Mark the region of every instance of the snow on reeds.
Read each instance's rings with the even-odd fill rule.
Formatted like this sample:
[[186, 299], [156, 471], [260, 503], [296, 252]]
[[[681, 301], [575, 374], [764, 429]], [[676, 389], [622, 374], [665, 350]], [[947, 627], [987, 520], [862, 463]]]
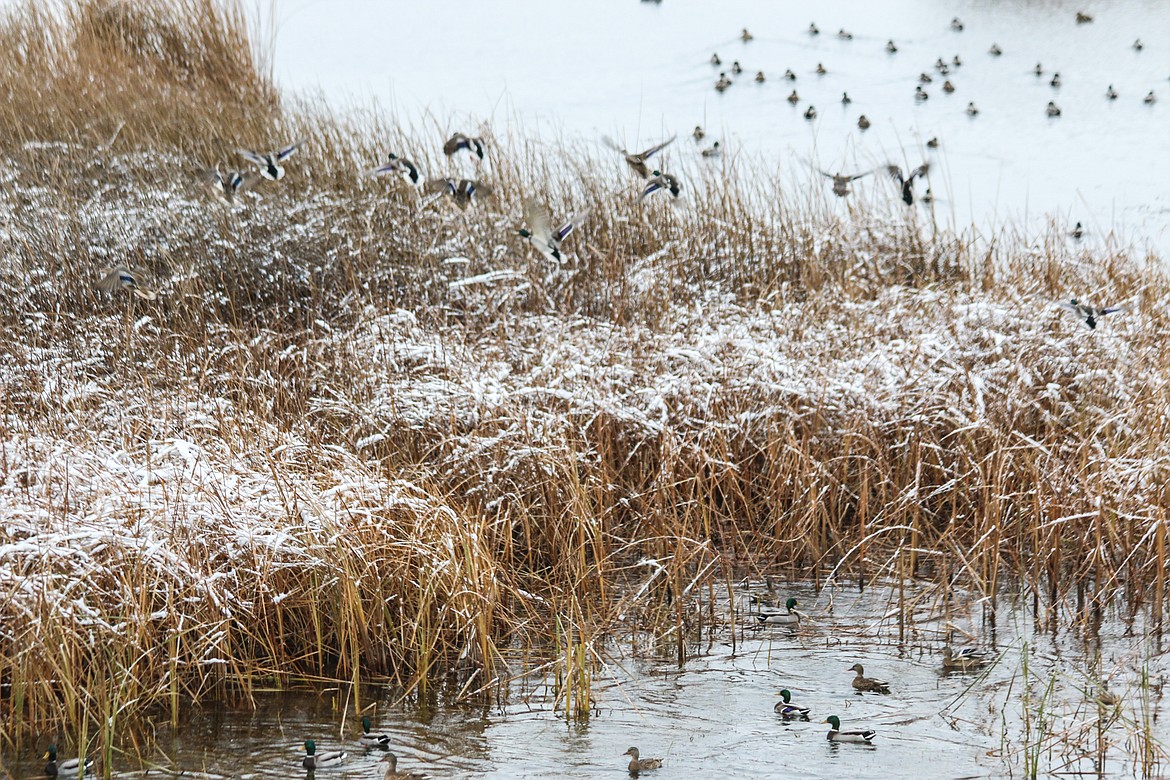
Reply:
[[[358, 177], [394, 149], [435, 173], [460, 170], [438, 153], [446, 128], [401, 130], [381, 118], [335, 117], [318, 105], [283, 107], [253, 59], [236, 7], [196, 1], [21, 6], [1, 24], [0, 187], [0, 334], [0, 723], [14, 742], [53, 726], [78, 735], [159, 706], [235, 693], [287, 677], [390, 678], [409, 688], [454, 669], [469, 696], [508, 676], [508, 649], [539, 648], [558, 658], [564, 709], [584, 714], [599, 638], [623, 616], [734, 570], [953, 577], [994, 599], [1004, 575], [1035, 589], [1055, 620], [1073, 619], [1066, 595], [1098, 612], [1118, 603], [1163, 613], [1170, 458], [1166, 275], [1161, 264], [1104, 244], [1085, 251], [1054, 234], [1034, 240], [1006, 231], [992, 240], [941, 230], [897, 202], [834, 203], [732, 158], [688, 179], [685, 204], [639, 203], [621, 162], [599, 147], [487, 135], [492, 150], [479, 172], [498, 194], [463, 213], [400, 182]], [[304, 138], [280, 185], [263, 184], [232, 208], [215, 201], [194, 174], [200, 166], [239, 166], [236, 146], [271, 148]], [[525, 193], [546, 196], [555, 214], [595, 209], [554, 268], [515, 236]], [[155, 302], [94, 291], [101, 266], [132, 264], [159, 295]], [[1055, 303], [1072, 297], [1134, 306], [1089, 330]], [[647, 609], [659, 620], [686, 622], [679, 597], [673, 611]]]

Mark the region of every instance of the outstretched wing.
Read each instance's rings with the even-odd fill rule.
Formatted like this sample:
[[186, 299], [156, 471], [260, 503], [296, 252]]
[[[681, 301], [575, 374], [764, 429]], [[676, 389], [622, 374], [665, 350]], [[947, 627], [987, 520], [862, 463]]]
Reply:
[[904, 180], [902, 172], [899, 166], [890, 164], [886, 169], [888, 173], [900, 186], [904, 184]]
[[548, 209], [534, 198], [525, 198], [523, 202], [523, 209], [524, 219], [534, 237], [546, 244], [550, 242], [552, 235], [550, 225], [551, 220]]
[[298, 141], [288, 145], [276, 151], [274, 155], [278, 162], [283, 160], [289, 156], [294, 152], [302, 145], [303, 141], [299, 140]]
[[256, 152], [242, 148], [238, 148], [237, 152], [247, 160], [259, 166], [266, 167], [268, 163], [267, 159], [262, 155]]
[[438, 179], [427, 180], [423, 187], [424, 191], [428, 193], [445, 193], [450, 195], [454, 195], [457, 188], [457, 184], [452, 178], [442, 178]]
[[639, 156], [644, 160], [648, 159], [674, 141], [677, 136], [672, 136], [671, 138], [642, 152]]
[[572, 215], [559, 227], [554, 236], [558, 241], [562, 241], [576, 229], [591, 213], [591, 209], [586, 209]]

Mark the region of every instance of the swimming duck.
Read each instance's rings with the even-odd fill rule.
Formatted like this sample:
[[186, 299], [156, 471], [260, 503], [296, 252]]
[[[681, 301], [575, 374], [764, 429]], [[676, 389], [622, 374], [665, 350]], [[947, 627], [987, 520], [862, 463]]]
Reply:
[[1034, 75], [1038, 77], [1043, 75], [1044, 71], [1043, 71], [1041, 63], [1038, 62], [1033, 70]]
[[926, 142], [926, 146], [929, 148], [934, 149], [939, 147], [940, 143], [937, 137], [933, 137]]
[[842, 105], [849, 105], [853, 100], [848, 96], [847, 92], [844, 92], [841, 101]]
[[791, 94], [787, 97], [787, 101], [794, 105], [799, 102], [800, 98], [796, 90], [793, 90]]
[[1140, 39], [1140, 38], [1134, 41], [1132, 47], [1137, 51], [1141, 51], [1144, 47], [1144, 45]]
[[326, 766], [334, 766], [341, 763], [347, 755], [342, 751], [333, 751], [316, 754], [316, 748], [314, 740], [310, 739], [305, 741], [304, 746], [306, 751], [306, 755], [302, 761], [302, 766], [307, 769], [314, 769]]
[[824, 76], [828, 71], [824, 67], [822, 63], [818, 63], [815, 72], [819, 75]]
[[892, 54], [897, 53], [898, 49], [893, 40], [891, 38], [887, 43], [885, 48], [888, 53]]
[[1001, 56], [1003, 52], [1001, 48], [997, 44], [993, 43], [989, 50], [989, 54], [993, 56]]
[[817, 112], [814, 106], [810, 105], [804, 114], [804, 118], [807, 120], [812, 120], [816, 118]]
[[733, 62], [731, 70], [734, 75], [738, 75], [742, 73], [743, 69], [739, 62], [737, 60]]
[[1098, 704], [1105, 707], [1114, 707], [1121, 703], [1121, 697], [1108, 689], [1103, 681], [1099, 686], [1095, 698]]
[[754, 37], [747, 28], [743, 28], [740, 36], [742, 41], [746, 43], [752, 41]]
[[255, 172], [244, 173], [237, 171], [230, 171], [222, 175], [217, 167], [215, 169], [204, 169], [201, 173], [201, 177], [211, 188], [220, 199], [229, 204], [234, 203], [236, 196], [252, 186], [261, 178], [260, 174]]
[[957, 32], [960, 32], [964, 30], [964, 25], [958, 17], [952, 18], [952, 20], [950, 25], [951, 29]]
[[713, 66], [719, 66], [722, 64], [721, 60], [717, 54], [718, 53], [714, 53], [710, 59], [710, 64]]
[[701, 151], [701, 155], [705, 158], [712, 158], [720, 156], [721, 153], [720, 144], [717, 140], [712, 146]]
[[124, 265], [119, 265], [104, 272], [103, 278], [95, 284], [98, 289], [107, 292], [113, 292], [119, 289], [128, 290], [136, 296], [145, 300], [154, 300], [157, 296], [155, 292], [144, 289], [136, 273]]
[[719, 79], [714, 86], [716, 90], [721, 93], [727, 89], [732, 83], [730, 79], [722, 72]]
[[1061, 110], [1052, 100], [1047, 104], [1046, 113], [1048, 117], [1057, 117], [1061, 115]]
[[853, 35], [849, 32], [842, 28], [838, 31], [838, 38], [844, 40], [853, 40]]
[[808, 34], [815, 36], [821, 34], [815, 23], [810, 23], [808, 30]]
[[1055, 88], [1059, 88], [1062, 84], [1059, 72], [1056, 72], [1053, 76], [1050, 82], [1050, 85]]
[[903, 178], [902, 172], [899, 166], [891, 164], [887, 166], [887, 171], [892, 178], [897, 182], [901, 189], [901, 198], [906, 205], [913, 205], [913, 193], [912, 188], [914, 179], [923, 177], [929, 170], [929, 163], [925, 163], [911, 171], [907, 177]]
[[424, 185], [424, 192], [431, 193], [442, 193], [452, 197], [457, 207], [464, 211], [477, 197], [486, 197], [491, 195], [493, 191], [490, 186], [477, 180], [459, 179], [448, 177], [428, 180]]
[[262, 154], [246, 149], [240, 148], [236, 151], [246, 159], [258, 166], [259, 174], [265, 178], [273, 181], [280, 180], [286, 173], [280, 163], [298, 149], [302, 142], [298, 141], [275, 151]]
[[668, 191], [673, 199], [677, 199], [680, 195], [682, 187], [677, 178], [669, 174], [655, 170], [646, 187], [638, 200], [643, 200], [656, 191], [661, 190]]
[[791, 694], [789, 690], [785, 689], [780, 691], [779, 695], [783, 699], [774, 705], [774, 711], [778, 714], [786, 718], [799, 718], [807, 720], [810, 712], [810, 708], [797, 705], [791, 702]]
[[942, 667], [944, 671], [970, 671], [978, 668], [986, 664], [987, 660], [983, 655], [973, 648], [968, 648], [956, 652], [949, 646], [944, 646], [942, 656]]
[[920, 74], [919, 81], [920, 83], [925, 84], [932, 83], [932, 77], [924, 72]]
[[870, 744], [876, 736], [876, 732], [871, 729], [863, 730], [841, 731], [840, 719], [835, 715], [828, 718], [823, 722], [830, 725], [830, 729], [827, 735], [828, 741], [835, 742], [849, 742]]
[[391, 152], [388, 157], [388, 163], [368, 171], [370, 175], [385, 175], [393, 173], [402, 173], [409, 177], [412, 183], [418, 184], [419, 179], [419, 175], [417, 167], [414, 163]]
[[861, 115], [858, 120], [858, 127], [863, 131], [867, 129], [871, 126], [871, 123], [865, 115]]
[[754, 80], [758, 83], [765, 83], [766, 79], [764, 72], [761, 70], [756, 73]]
[[484, 158], [484, 143], [481, 137], [471, 137], [459, 132], [455, 132], [451, 137], [443, 146], [443, 151], [446, 156], [450, 157], [460, 150], [465, 149], [473, 153], [481, 160]]
[[1086, 324], [1090, 329], [1095, 329], [1098, 321], [1102, 317], [1109, 314], [1126, 311], [1130, 308], [1128, 304], [1124, 304], [1108, 307], [1095, 307], [1081, 303], [1076, 299], [1072, 299], [1067, 303], [1061, 303], [1062, 307], [1070, 311]]
[[878, 679], [865, 677], [863, 665], [856, 663], [847, 671], [854, 671], [856, 674], [852, 682], [852, 687], [859, 692], [871, 692], [887, 694], [890, 692], [889, 687], [889, 683]]
[[1108, 88], [1106, 93], [1106, 97], [1111, 100], [1117, 100], [1118, 94], [1111, 83]]
[[[49, 746], [44, 757], [47, 761], [43, 773], [48, 776], [69, 775], [76, 776], [81, 766], [80, 758], [69, 759], [58, 761], [56, 744]], [[88, 773], [92, 768], [94, 763], [93, 759], [85, 758], [84, 773]]]
[[1155, 94], [1152, 89], [1142, 101], [1146, 104], [1153, 104], [1156, 102], [1156, 98]]
[[1081, 222], [1077, 222], [1073, 230], [1069, 234], [1073, 239], [1079, 240], [1084, 237], [1085, 232]]
[[548, 209], [534, 198], [525, 198], [523, 204], [524, 220], [528, 227], [519, 229], [518, 234], [530, 243], [549, 260], [558, 263], [562, 261], [560, 250], [561, 243], [580, 225], [589, 214], [588, 210], [573, 215], [554, 231], [551, 226], [551, 219]]
[[947, 63], [943, 63], [938, 69], [939, 74], [944, 76], [949, 75], [950, 71], [950, 67]]
[[383, 757], [382, 762], [388, 764], [386, 771], [383, 777], [386, 780], [422, 780], [425, 776], [420, 773], [409, 771], [398, 772], [397, 767], [397, 757], [393, 752], [389, 752]]
[[956, 53], [952, 60], [952, 64], [956, 67], [960, 67], [962, 64], [960, 57]]
[[705, 136], [705, 132], [700, 125], [696, 125], [696, 126], [692, 133], [692, 136], [696, 142], [701, 141]]
[[929, 95], [926, 93], [921, 85], [917, 85], [914, 96], [915, 100], [920, 102], [928, 99]]
[[966, 112], [968, 115], [973, 117], [978, 115], [979, 111], [973, 102], [969, 102]]
[[625, 160], [631, 169], [642, 178], [649, 178], [650, 170], [646, 163], [652, 157], [675, 140], [675, 135], [667, 140], [638, 153], [634, 154], [619, 146], [610, 138], [603, 136], [603, 142], [623, 155]]
[[359, 739], [360, 744], [367, 746], [388, 749], [390, 742], [390, 735], [383, 733], [371, 733], [371, 719], [367, 716], [363, 716], [361, 720], [361, 724], [363, 732]]
[[1082, 12], [1076, 12], [1076, 23], [1079, 24], [1091, 23], [1093, 20], [1093, 16]]
[[638, 748], [631, 746], [623, 755], [632, 756], [627, 768], [629, 772], [635, 774], [641, 771], [651, 770], [660, 768], [663, 763], [662, 759], [654, 758], [641, 759]]
[[934, 65], [935, 69], [941, 71], [947, 67], [947, 64], [941, 57], [936, 60], [936, 62]]
[[945, 80], [941, 90], [945, 93], [950, 94], [954, 92], [955, 88], [953, 84], [949, 80]]
[[[785, 612], [760, 612], [756, 617], [760, 624], [798, 624], [800, 619], [800, 613], [794, 610], [798, 603], [796, 598], [788, 598], [785, 604]], [[866, 174], [861, 174], [849, 177], [836, 176], [823, 172], [821, 173], [834, 179], [834, 189], [836, 193], [839, 181], [843, 187], [850, 181]]]
[[932, 193], [930, 188], [928, 187], [921, 197], [919, 198], [920, 202], [929, 204], [929, 203], [933, 202], [933, 198]]
[[784, 76], [785, 79], [791, 81], [795, 81], [797, 78], [796, 74], [790, 69], [786, 69]]

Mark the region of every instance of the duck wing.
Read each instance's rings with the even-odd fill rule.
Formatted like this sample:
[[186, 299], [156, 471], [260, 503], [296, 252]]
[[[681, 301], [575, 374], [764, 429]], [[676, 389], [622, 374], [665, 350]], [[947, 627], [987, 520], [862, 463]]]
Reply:
[[552, 233], [550, 226], [551, 220], [547, 207], [533, 198], [524, 198], [523, 207], [524, 220], [533, 236], [541, 242], [547, 244], [551, 243]]
[[644, 160], [648, 159], [673, 142], [677, 136], [672, 136], [671, 138], [661, 143], [649, 148], [638, 155], [637, 156]]
[[289, 156], [301, 146], [303, 142], [302, 139], [279, 149], [272, 154], [278, 162], [283, 160]]
[[554, 233], [554, 238], [558, 241], [562, 241], [576, 229], [591, 213], [591, 209], [585, 209], [571, 215]]

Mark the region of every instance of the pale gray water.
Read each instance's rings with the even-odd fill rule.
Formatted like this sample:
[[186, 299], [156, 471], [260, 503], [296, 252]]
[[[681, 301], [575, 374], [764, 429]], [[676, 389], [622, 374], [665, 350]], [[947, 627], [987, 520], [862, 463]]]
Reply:
[[[487, 123], [542, 136], [593, 139], [605, 132], [638, 147], [679, 132], [669, 164], [686, 169], [679, 158], [698, 156], [687, 134], [698, 123], [732, 152], [787, 166], [809, 156], [831, 171], [871, 168], [886, 161], [914, 165], [927, 157], [937, 163], [930, 179], [939, 218], [958, 227], [1024, 225], [1035, 235], [1049, 214], [1061, 226], [1083, 221], [1093, 241], [1102, 241], [1112, 229], [1121, 239], [1161, 250], [1170, 244], [1170, 127], [1170, 4], [1148, 0], [1081, 3], [905, 0], [828, 0], [814, 4], [757, 0], [665, 0], [660, 4], [623, 0], [549, 3], [543, 0], [384, 2], [377, 0], [276, 0], [260, 12], [262, 29], [272, 36], [275, 75], [283, 88], [302, 93], [320, 90], [334, 106], [377, 104], [405, 122], [430, 129], [433, 116], [445, 130]], [[712, 88], [720, 70], [707, 62], [718, 51], [726, 71], [737, 58], [746, 70], [722, 96]], [[957, 92], [946, 96], [932, 64], [959, 54], [964, 64], [949, 75]], [[779, 78], [787, 67], [799, 75], [795, 87], [804, 100], [794, 109], [784, 99], [794, 85]], [[923, 104], [913, 100], [919, 72], [936, 77]], [[860, 189], [895, 196], [890, 182], [860, 181]], [[862, 112], [875, 123], [864, 135], [855, 125]], [[1094, 13], [1093, 24], [1076, 25], [1076, 10]], [[1049, 120], [1044, 109], [1054, 99], [1064, 115]], [[816, 122], [802, 118], [810, 102], [819, 110]], [[936, 135], [942, 146], [931, 154], [922, 145]], [[960, 34], [948, 27], [956, 14], [967, 26]], [[1152, 88], [1161, 101], [1150, 107], [1141, 100]], [[746, 45], [737, 36], [746, 25], [756, 38]], [[964, 113], [969, 100], [982, 111], [974, 120]], [[823, 34], [813, 39], [805, 31], [814, 19]], [[761, 86], [750, 79], [759, 68], [770, 78]], [[1047, 82], [1059, 70], [1064, 86], [1054, 90]], [[836, 39], [841, 26], [855, 34], [851, 42]], [[1115, 102], [1104, 97], [1110, 83], [1121, 93]], [[987, 54], [993, 41], [1005, 51], [1000, 58]], [[1030, 72], [1039, 60], [1047, 73], [1042, 79]], [[885, 53], [887, 38], [897, 42], [898, 54]], [[844, 90], [855, 100], [847, 109], [839, 101]], [[813, 74], [819, 61], [830, 71], [821, 78]], [[1146, 45], [1140, 53], [1131, 47], [1138, 36]]]
[[[796, 595], [812, 618], [799, 628], [777, 627], [742, 634], [733, 654], [727, 631], [692, 651], [693, 657], [679, 670], [669, 646], [657, 653], [649, 635], [639, 635], [637, 654], [627, 635], [598, 647], [607, 659], [595, 685], [596, 713], [588, 723], [567, 724], [540, 675], [513, 683], [504, 702], [477, 708], [441, 695], [434, 702], [394, 704], [394, 693], [383, 693], [373, 714], [375, 729], [391, 734], [401, 768], [419, 770], [434, 778], [626, 777], [624, 751], [631, 743], [667, 762], [657, 777], [676, 777], [943, 778], [1024, 776], [1024, 761], [1038, 754], [1041, 774], [1091, 770], [1095, 745], [1107, 741], [1105, 776], [1136, 776], [1132, 758], [1144, 722], [1161, 751], [1170, 737], [1160, 692], [1167, 666], [1163, 649], [1137, 624], [1131, 634], [1121, 616], [1109, 611], [1100, 637], [1048, 633], [1031, 621], [1029, 604], [1000, 603], [997, 628], [985, 620], [981, 601], [955, 601], [947, 618], [934, 591], [908, 589], [907, 600], [921, 599], [902, 641], [898, 642], [897, 603], [886, 586], [861, 595], [849, 590], [816, 594], [805, 586], [782, 590]], [[343, 766], [314, 773], [320, 778], [380, 778], [380, 754], [354, 744], [358, 727], [351, 712], [342, 727], [348, 693], [344, 686], [315, 693], [259, 695], [259, 708], [187, 710], [177, 735], [161, 728], [158, 751], [148, 758], [153, 775], [159, 770], [244, 778], [300, 779], [301, 742], [311, 736], [322, 750], [343, 747], [351, 752]], [[1001, 657], [985, 676], [940, 673], [943, 632], [949, 624], [955, 644], [973, 641]], [[879, 734], [873, 746], [827, 743], [823, 719], [837, 713], [845, 726], [874, 728]], [[857, 695], [851, 690], [848, 666], [862, 661], [869, 675], [891, 680], [891, 695]], [[812, 707], [811, 722], [785, 722], [771, 710], [781, 688], [790, 688], [802, 705]], [[1119, 709], [1101, 709], [1085, 694], [1094, 690], [1093, 658], [1099, 653], [1099, 674], [1122, 699]], [[15, 778], [37, 777], [42, 763], [29, 756], [14, 771]], [[144, 767], [128, 760], [117, 761], [121, 776]]]

